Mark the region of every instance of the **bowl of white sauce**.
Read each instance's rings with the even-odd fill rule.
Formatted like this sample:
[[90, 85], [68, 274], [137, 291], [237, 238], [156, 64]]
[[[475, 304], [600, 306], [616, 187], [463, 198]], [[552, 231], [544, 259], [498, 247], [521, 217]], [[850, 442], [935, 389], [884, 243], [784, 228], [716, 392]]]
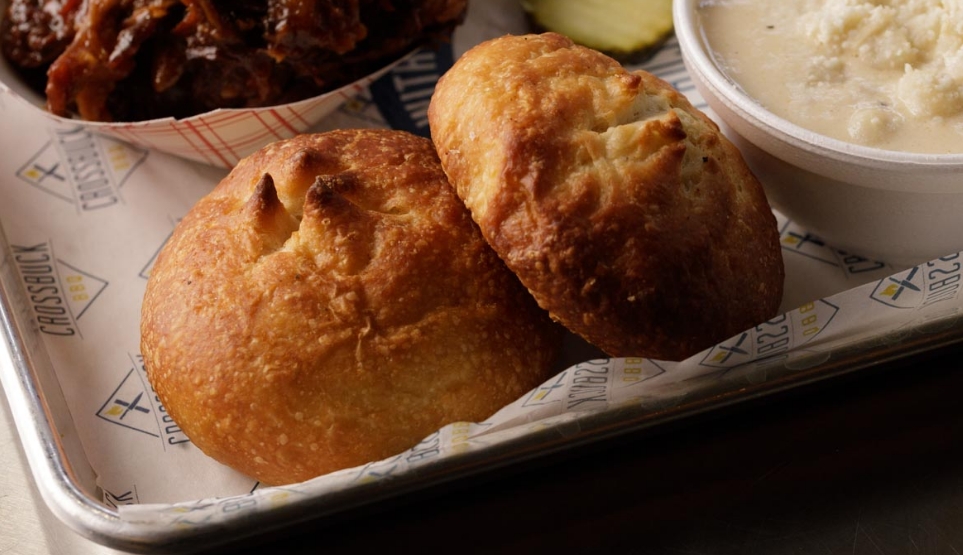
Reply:
[[915, 264], [963, 251], [963, 3], [932, 0], [679, 0], [674, 3], [674, 24], [686, 66], [697, 87], [761, 181], [773, 206], [814, 234], [839, 249], [899, 265]]

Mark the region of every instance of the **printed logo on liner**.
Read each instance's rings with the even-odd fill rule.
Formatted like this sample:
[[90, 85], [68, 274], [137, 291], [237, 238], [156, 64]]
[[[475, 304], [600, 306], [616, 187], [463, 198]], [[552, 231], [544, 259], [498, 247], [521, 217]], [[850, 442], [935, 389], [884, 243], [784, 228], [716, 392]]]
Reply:
[[81, 335], [78, 322], [107, 286], [107, 281], [55, 257], [52, 245], [49, 241], [32, 245], [11, 245], [11, 253], [24, 285], [27, 297], [41, 332], [48, 335], [63, 336]]
[[139, 500], [137, 495], [136, 486], [131, 489], [118, 494], [112, 492], [105, 489], [103, 491], [103, 501], [107, 506], [115, 509], [122, 505], [135, 505], [139, 503]]
[[564, 388], [566, 381], [566, 377], [569, 371], [566, 370], [540, 385], [531, 391], [528, 397], [522, 402], [521, 406], [525, 407], [545, 405], [550, 404], [561, 399], [564, 392]]
[[623, 360], [623, 365], [620, 380], [623, 388], [634, 386], [640, 384], [665, 373], [666, 369], [661, 366], [655, 361], [646, 358], [628, 357]]
[[410, 464], [414, 464], [433, 459], [440, 455], [441, 451], [441, 435], [440, 431], [436, 431], [424, 439], [408, 451], [404, 453], [405, 460]]
[[871, 298], [885, 305], [897, 308], [914, 308], [919, 305], [924, 295], [925, 282], [923, 278], [924, 274], [921, 268], [917, 266], [893, 276], [887, 277], [880, 281], [872, 293]]
[[[637, 357], [627, 357], [623, 359], [603, 359], [583, 362], [559, 374], [532, 390], [522, 403], [521, 407], [530, 407], [546, 405], [563, 401], [568, 409], [581, 407], [590, 408], [597, 402], [604, 403], [608, 401], [610, 386], [617, 387], [621, 390], [644, 383], [648, 380], [665, 373], [666, 369], [653, 360]], [[616, 368], [620, 363], [621, 371]]]
[[71, 203], [81, 212], [97, 211], [120, 203], [120, 189], [134, 171], [149, 156], [147, 151], [110, 138], [95, 135], [81, 127], [51, 130], [52, 139], [17, 171], [17, 177], [28, 184], [64, 201]]
[[821, 300], [808, 303], [790, 312], [781, 315], [716, 345], [710, 349], [700, 362], [701, 366], [723, 370], [749, 363], [771, 363], [776, 359], [787, 357], [788, 352], [811, 341], [828, 327], [839, 311], [840, 308], [825, 300]]
[[162, 510], [170, 515], [176, 515], [170, 523], [173, 528], [188, 529], [207, 527], [222, 520], [221, 514], [234, 516], [255, 510], [263, 506], [270, 507], [282, 504], [291, 494], [294, 490], [281, 491], [279, 487], [277, 493], [267, 496], [254, 496], [250, 494], [221, 498], [213, 500], [197, 500], [192, 504], [174, 505]]
[[572, 376], [566, 396], [565, 404], [566, 410], [597, 408], [607, 403], [611, 372], [611, 361], [607, 359], [589, 361], [576, 365], [571, 374]]
[[142, 355], [136, 355], [132, 360], [132, 365], [119, 384], [96, 413], [98, 417], [106, 421], [139, 433], [158, 438], [165, 450], [168, 445], [188, 444], [189, 440], [169, 415], [147, 380]]
[[886, 268], [887, 264], [883, 262], [867, 258], [859, 255], [853, 254], [840, 250], [835, 250], [836, 254], [840, 260], [845, 271], [849, 274], [858, 274], [877, 271]]
[[439, 45], [437, 49], [427, 48], [418, 51], [396, 66], [389, 72], [374, 82], [370, 87], [372, 98], [386, 122], [393, 128], [403, 130], [425, 137], [430, 136], [427, 114], [427, 109], [437, 81], [453, 64], [453, 51], [450, 43]]
[[743, 332], [743, 333], [717, 345], [713, 349], [702, 361], [702, 365], [715, 367], [726, 368], [748, 362], [752, 360], [753, 354], [749, 332]]
[[403, 455], [397, 455], [390, 458], [365, 465], [352, 480], [353, 482], [363, 484], [386, 480], [393, 478], [408, 466], [403, 464]]
[[855, 275], [881, 270], [888, 266], [883, 262], [874, 260], [834, 248], [828, 245], [820, 238], [806, 231], [792, 221], [786, 220], [780, 222], [780, 243], [784, 251], [792, 252], [810, 259], [841, 268], [848, 274]]
[[[448, 442], [448, 447], [451, 453], [455, 454], [467, 451], [471, 448], [471, 440], [473, 423], [461, 421], [453, 423], [446, 428], [450, 434]], [[477, 425], [487, 428], [491, 425], [485, 421]]]
[[780, 244], [784, 250], [796, 253], [811, 259], [838, 267], [838, 262], [832, 249], [821, 239], [802, 229], [792, 222], [787, 221], [780, 231]]
[[608, 393], [612, 369], [610, 359], [599, 359], [580, 363], [556, 376], [534, 389], [524, 401], [521, 406], [526, 407], [545, 405], [561, 401], [568, 410], [579, 408], [594, 408], [597, 403], [607, 403]]
[[875, 301], [894, 308], [905, 309], [922, 308], [938, 302], [957, 298], [960, 290], [962, 266], [960, 260], [960, 252], [934, 260], [880, 280], [869, 297]]

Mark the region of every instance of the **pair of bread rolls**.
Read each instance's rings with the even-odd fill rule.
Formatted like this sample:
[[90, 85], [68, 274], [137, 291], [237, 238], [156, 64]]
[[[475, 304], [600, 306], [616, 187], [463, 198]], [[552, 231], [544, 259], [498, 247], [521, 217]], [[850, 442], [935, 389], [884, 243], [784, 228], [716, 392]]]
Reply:
[[681, 358], [773, 315], [781, 298], [782, 268], [774, 220], [758, 183], [716, 127], [664, 83], [646, 74], [628, 74], [616, 62], [554, 34], [499, 38], [468, 51], [439, 83], [429, 111], [433, 141], [390, 130], [347, 130], [303, 136], [270, 145], [244, 160], [183, 219], [155, 262], [142, 306], [142, 349], [149, 378], [169, 413], [196, 445], [217, 460], [271, 485], [290, 483], [400, 453], [448, 422], [483, 419], [548, 378], [562, 338], [558, 321], [614, 355]]
[[668, 84], [646, 72], [627, 72], [617, 61], [554, 33], [496, 39], [467, 52], [438, 83], [429, 110], [431, 133], [447, 175], [489, 243], [552, 317], [613, 356], [641, 356], [665, 360], [679, 360], [774, 316], [781, 301], [784, 273], [775, 219], [760, 184], [747, 167], [736, 147], [719, 132], [720, 128]]

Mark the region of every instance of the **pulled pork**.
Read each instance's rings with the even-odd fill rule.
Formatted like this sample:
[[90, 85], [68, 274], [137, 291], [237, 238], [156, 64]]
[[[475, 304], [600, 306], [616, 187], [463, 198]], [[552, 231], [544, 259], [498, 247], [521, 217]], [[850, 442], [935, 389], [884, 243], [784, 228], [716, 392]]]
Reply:
[[165, 117], [186, 117], [217, 108], [257, 107], [289, 102], [313, 96], [349, 83], [422, 44], [446, 39], [464, 17], [466, 0], [11, 0], [0, 28], [0, 46], [5, 57], [29, 79], [45, 71], [47, 106], [52, 113], [95, 121], [135, 121]]

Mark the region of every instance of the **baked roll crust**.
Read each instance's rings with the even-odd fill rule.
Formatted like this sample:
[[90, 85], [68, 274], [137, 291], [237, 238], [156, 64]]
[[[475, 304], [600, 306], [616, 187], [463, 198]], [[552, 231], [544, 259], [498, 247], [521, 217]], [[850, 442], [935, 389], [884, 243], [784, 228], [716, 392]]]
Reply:
[[629, 72], [612, 59], [596, 51], [575, 45], [562, 35], [546, 34], [495, 38], [468, 51], [439, 81], [429, 108], [430, 130], [446, 173], [493, 248], [554, 318], [613, 356], [641, 356], [660, 359], [682, 359], [775, 315], [781, 301], [784, 273], [775, 219], [759, 184], [736, 149], [710, 120], [668, 84], [645, 72]]
[[196, 445], [215, 459], [268, 484], [290, 483], [400, 453], [450, 421], [480, 421], [548, 378], [560, 344], [560, 332], [484, 241], [467, 211], [450, 188], [430, 141], [395, 130], [353, 130], [301, 136], [268, 146], [244, 160], [182, 220], [156, 260], [147, 287], [142, 312], [142, 351], [149, 379], [170, 415]]

